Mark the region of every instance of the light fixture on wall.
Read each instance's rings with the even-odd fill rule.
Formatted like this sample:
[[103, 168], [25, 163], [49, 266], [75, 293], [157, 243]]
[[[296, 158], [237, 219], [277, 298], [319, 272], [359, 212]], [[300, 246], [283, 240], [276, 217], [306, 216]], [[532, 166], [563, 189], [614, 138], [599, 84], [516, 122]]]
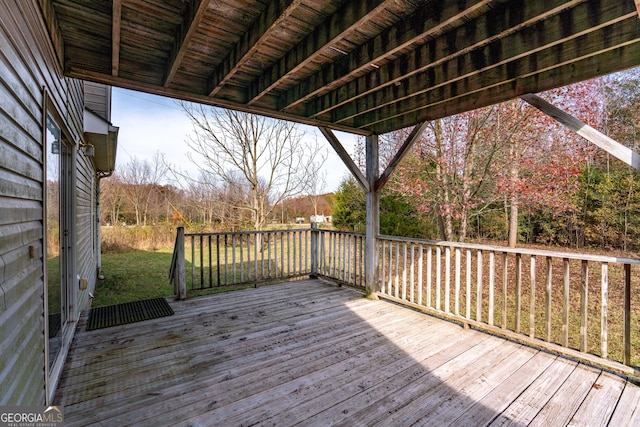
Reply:
[[95, 155], [95, 148], [93, 144], [88, 143], [84, 143], [80, 141], [79, 144], [80, 148], [79, 149], [85, 156], [92, 157]]

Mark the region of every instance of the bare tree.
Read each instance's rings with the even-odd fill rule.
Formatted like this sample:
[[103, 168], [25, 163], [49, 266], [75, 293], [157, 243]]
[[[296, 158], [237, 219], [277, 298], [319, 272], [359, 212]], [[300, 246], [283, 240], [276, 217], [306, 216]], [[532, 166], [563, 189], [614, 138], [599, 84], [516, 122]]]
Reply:
[[257, 230], [263, 229], [269, 215], [274, 207], [286, 198], [300, 195], [308, 187], [308, 183], [318, 167], [319, 150], [316, 144], [305, 141], [304, 134], [293, 123], [280, 121], [236, 111], [217, 109], [201, 105], [182, 103], [182, 107], [192, 122], [193, 132], [186, 141], [192, 152], [187, 155], [198, 170], [204, 170], [216, 176], [227, 190], [233, 194], [232, 200], [240, 205], [236, 207], [250, 212], [253, 227]]
[[167, 167], [162, 154], [156, 151], [151, 161], [147, 160], [141, 160], [135, 157], [121, 168], [120, 176], [123, 182], [125, 196], [132, 207], [134, 211], [136, 219], [136, 225], [146, 225], [150, 203], [157, 194], [156, 189], [167, 173]]
[[326, 161], [327, 157], [326, 153], [319, 153], [315, 162], [312, 168], [310, 168], [306, 188], [307, 197], [310, 199], [313, 209], [314, 217], [317, 217], [318, 213], [318, 206], [320, 197], [326, 186], [327, 171], [322, 169], [323, 166]]

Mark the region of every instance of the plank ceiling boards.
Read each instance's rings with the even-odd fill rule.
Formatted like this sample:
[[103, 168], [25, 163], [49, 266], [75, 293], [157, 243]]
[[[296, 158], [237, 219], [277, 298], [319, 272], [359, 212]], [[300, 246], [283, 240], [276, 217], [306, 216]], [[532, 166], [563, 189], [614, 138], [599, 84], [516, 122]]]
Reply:
[[553, 0], [543, 1], [507, 0], [370, 0], [356, 1], [324, 0], [124, 0], [102, 1], [80, 0], [40, 0], [52, 3], [61, 41], [64, 70], [67, 76], [183, 99], [362, 134], [380, 134], [438, 118], [640, 65], [640, 24], [634, 0]]

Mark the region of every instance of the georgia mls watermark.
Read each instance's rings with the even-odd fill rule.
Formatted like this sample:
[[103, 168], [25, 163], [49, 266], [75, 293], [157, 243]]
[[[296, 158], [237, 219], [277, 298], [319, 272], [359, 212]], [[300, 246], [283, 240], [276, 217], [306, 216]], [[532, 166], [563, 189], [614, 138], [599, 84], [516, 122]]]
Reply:
[[64, 425], [63, 408], [59, 406], [17, 406], [15, 407], [0, 407], [0, 427], [61, 427]]

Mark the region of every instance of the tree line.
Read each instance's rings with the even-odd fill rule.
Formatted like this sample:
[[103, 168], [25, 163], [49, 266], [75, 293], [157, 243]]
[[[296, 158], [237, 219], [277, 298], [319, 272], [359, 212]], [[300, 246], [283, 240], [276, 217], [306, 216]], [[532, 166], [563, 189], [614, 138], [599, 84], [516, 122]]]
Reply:
[[[517, 242], [574, 247], [578, 248], [592, 246], [636, 251], [640, 245], [640, 182], [638, 172], [554, 121], [520, 99], [511, 101], [430, 122], [423, 134], [402, 161], [381, 195], [381, 233], [453, 241], [480, 240], [502, 240], [514, 247]], [[588, 81], [541, 94], [547, 100], [628, 147], [637, 150], [640, 107], [640, 81], [636, 75], [628, 72]], [[334, 224], [342, 229], [363, 230], [365, 222], [364, 194], [354, 179], [348, 178], [343, 181], [335, 196]], [[380, 137], [381, 168], [385, 167], [408, 135], [410, 128]], [[356, 157], [362, 164], [364, 147], [362, 143]]]

